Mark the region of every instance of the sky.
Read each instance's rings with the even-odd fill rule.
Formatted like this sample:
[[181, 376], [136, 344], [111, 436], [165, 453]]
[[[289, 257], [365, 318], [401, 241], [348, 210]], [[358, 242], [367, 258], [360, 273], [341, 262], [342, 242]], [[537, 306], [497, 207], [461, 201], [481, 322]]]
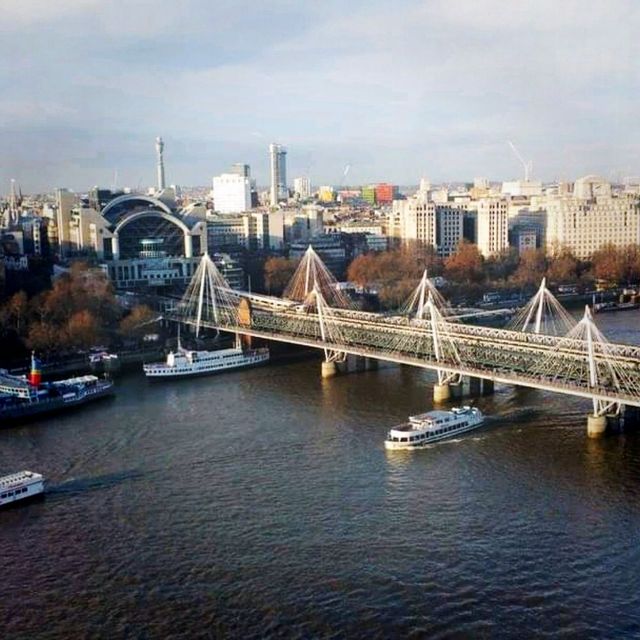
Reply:
[[155, 182], [155, 136], [164, 137], [167, 183], [204, 186], [235, 162], [248, 162], [259, 185], [268, 183], [268, 144], [277, 141], [288, 148], [288, 179], [309, 174], [313, 184], [360, 184], [378, 181], [415, 185], [423, 175], [435, 182], [468, 181], [479, 175], [494, 180], [521, 178], [523, 170], [506, 141], [512, 141], [525, 159], [533, 162], [533, 177], [546, 181], [596, 173], [610, 179], [640, 174], [640, 3], [635, 0], [427, 0], [363, 1], [249, 0], [2, 0], [0, 47], [0, 194], [8, 192], [10, 178], [16, 178], [24, 192], [48, 191], [61, 185], [81, 191], [94, 185], [145, 188]]

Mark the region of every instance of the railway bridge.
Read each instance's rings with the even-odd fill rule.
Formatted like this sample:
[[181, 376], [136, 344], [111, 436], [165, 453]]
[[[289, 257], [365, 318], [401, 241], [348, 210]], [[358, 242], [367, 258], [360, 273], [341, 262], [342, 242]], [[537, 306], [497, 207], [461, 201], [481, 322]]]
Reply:
[[396, 315], [356, 311], [336, 286], [335, 280], [310, 246], [282, 298], [231, 289], [206, 253], [182, 300], [167, 316], [174, 320], [194, 325], [197, 333], [204, 327], [260, 338], [317, 348], [324, 351], [323, 376], [334, 376], [348, 355], [365, 358], [367, 362], [380, 360], [434, 370], [437, 374], [433, 400], [440, 402], [461, 395], [463, 376], [468, 378], [472, 392], [482, 384], [485, 392], [491, 391], [495, 382], [527, 387], [590, 399], [593, 409], [587, 420], [588, 434], [594, 437], [605, 432], [608, 417], [620, 415], [624, 408], [637, 416], [640, 405], [640, 346], [609, 343], [598, 329], [587, 306], [581, 321], [576, 322], [560, 305], [543, 283], [535, 297], [515, 316], [509, 328], [501, 329], [462, 323], [425, 275], [406, 304]]

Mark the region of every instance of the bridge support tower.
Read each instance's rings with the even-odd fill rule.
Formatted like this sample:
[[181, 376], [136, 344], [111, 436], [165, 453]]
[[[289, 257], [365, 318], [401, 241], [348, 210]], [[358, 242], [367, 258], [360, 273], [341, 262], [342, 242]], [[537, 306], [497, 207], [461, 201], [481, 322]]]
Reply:
[[462, 380], [456, 382], [452, 382], [449, 384], [450, 390], [450, 395], [452, 399], [458, 399], [463, 397], [463, 384]]
[[490, 395], [494, 393], [494, 381], [489, 379], [483, 379], [482, 382], [482, 395]]
[[607, 427], [607, 415], [600, 415], [590, 414], [587, 419], [587, 433], [589, 437], [594, 438], [600, 437], [604, 435], [606, 431]]
[[480, 395], [481, 391], [481, 386], [482, 382], [480, 378], [469, 376], [469, 396], [476, 396]]
[[337, 363], [333, 360], [326, 360], [321, 363], [321, 376], [323, 379], [333, 377], [338, 373]]
[[433, 390], [433, 397], [434, 403], [442, 403], [448, 401], [451, 397], [451, 384], [444, 382], [446, 383], [439, 383], [434, 385]]

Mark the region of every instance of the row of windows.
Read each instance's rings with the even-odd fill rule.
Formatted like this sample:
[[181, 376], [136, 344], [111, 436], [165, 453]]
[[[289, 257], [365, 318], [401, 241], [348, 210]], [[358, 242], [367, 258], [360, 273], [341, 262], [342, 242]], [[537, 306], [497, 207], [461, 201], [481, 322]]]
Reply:
[[440, 428], [430, 433], [426, 433], [406, 438], [392, 438], [392, 441], [407, 442], [412, 442], [422, 440], [434, 436], [442, 434], [468, 426], [466, 421], [457, 425], [449, 426], [442, 428]]
[[23, 487], [25, 488], [17, 489], [14, 491], [12, 491], [0, 494], [0, 499], [3, 499], [19, 495], [28, 491], [28, 487]]

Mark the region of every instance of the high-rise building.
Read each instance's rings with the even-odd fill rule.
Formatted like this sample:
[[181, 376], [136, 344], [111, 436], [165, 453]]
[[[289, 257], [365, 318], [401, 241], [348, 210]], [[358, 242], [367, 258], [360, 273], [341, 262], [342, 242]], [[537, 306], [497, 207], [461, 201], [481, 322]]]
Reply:
[[72, 215], [72, 211], [76, 203], [76, 195], [72, 192], [66, 189], [58, 189], [56, 193], [57, 205], [56, 216], [56, 220], [58, 243], [59, 252], [61, 257], [64, 257], [68, 252], [70, 248], [70, 223]]
[[286, 149], [281, 145], [272, 142], [269, 147], [270, 157], [271, 184], [270, 187], [270, 202], [272, 206], [276, 206], [281, 201], [288, 199], [288, 195], [286, 175]]
[[299, 177], [294, 179], [294, 191], [300, 199], [305, 199], [311, 197], [311, 185], [309, 177], [303, 176], [305, 177]]
[[436, 218], [436, 246], [438, 254], [443, 257], [449, 256], [456, 252], [459, 243], [463, 240], [464, 220], [466, 213], [466, 206], [455, 203], [435, 204]]
[[495, 197], [482, 198], [478, 201], [477, 222], [476, 232], [477, 236], [476, 242], [479, 250], [483, 256], [487, 257], [498, 254], [508, 247], [508, 233], [509, 229], [508, 220], [508, 201], [504, 199]]
[[236, 173], [226, 173], [213, 177], [213, 188], [214, 210], [220, 213], [239, 213], [250, 210], [252, 205], [251, 198], [251, 183], [250, 178]]
[[158, 191], [162, 191], [165, 187], [165, 177], [163, 156], [164, 144], [162, 137], [157, 137], [156, 140], [157, 164], [157, 171]]
[[234, 163], [231, 167], [230, 173], [233, 174], [248, 178], [250, 177], [250, 165], [243, 163]]

